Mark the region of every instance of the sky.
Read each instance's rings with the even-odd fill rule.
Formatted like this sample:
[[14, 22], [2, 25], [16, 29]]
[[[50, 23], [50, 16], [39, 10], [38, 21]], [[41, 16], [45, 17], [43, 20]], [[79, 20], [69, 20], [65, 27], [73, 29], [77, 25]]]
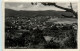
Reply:
[[[39, 3], [36, 5], [31, 5], [31, 3], [29, 2], [6, 2], [5, 4], [5, 8], [16, 10], [19, 10], [17, 11], [22, 10], [26, 10], [37, 11], [50, 10], [63, 11], [65, 11], [54, 6], [45, 6], [40, 3]], [[70, 3], [68, 2], [64, 2], [66, 3], [55, 3], [58, 5], [66, 8], [70, 8], [69, 5], [70, 7]], [[74, 9], [77, 13], [77, 3], [72, 3], [73, 10]]]

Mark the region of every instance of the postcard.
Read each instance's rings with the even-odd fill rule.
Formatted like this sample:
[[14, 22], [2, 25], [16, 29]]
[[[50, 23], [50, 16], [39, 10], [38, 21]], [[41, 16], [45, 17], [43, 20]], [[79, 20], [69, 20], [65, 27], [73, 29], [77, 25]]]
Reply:
[[80, 30], [79, 25], [79, 4], [78, 0], [74, 1], [76, 0], [67, 1], [61, 0], [63, 1], [59, 0], [60, 1], [56, 0], [52, 0], [54, 1], [48, 0], [44, 1], [38, 0], [39, 1], [35, 0], [34, 1], [32, 0], [19, 0], [21, 1], [17, 0], [5, 0], [2, 2], [3, 8], [2, 7], [3, 17], [3, 32], [2, 36], [3, 42], [3, 51], [69, 51], [67, 50], [72, 51], [78, 51], [80, 50], [79, 47], [79, 42], [80, 44], [79, 38], [80, 40], [79, 33], [80, 33], [79, 28]]

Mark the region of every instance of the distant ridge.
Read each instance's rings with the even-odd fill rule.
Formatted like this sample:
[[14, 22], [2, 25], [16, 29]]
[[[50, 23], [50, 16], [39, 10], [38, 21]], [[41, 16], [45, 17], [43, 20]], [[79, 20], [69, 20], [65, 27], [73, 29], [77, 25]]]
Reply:
[[25, 17], [23, 16], [28, 17], [41, 16], [50, 16], [63, 17], [62, 14], [65, 15], [70, 16], [74, 15], [72, 13], [63, 11], [59, 11], [51, 10], [39, 11], [26, 11], [22, 10], [18, 11], [10, 9], [5, 9], [5, 16], [8, 17], [19, 17], [17, 16], [21, 17]]

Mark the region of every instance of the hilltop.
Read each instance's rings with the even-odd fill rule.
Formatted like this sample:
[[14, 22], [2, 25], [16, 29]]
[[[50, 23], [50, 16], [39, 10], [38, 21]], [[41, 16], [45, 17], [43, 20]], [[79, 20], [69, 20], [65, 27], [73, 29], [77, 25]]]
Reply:
[[5, 16], [8, 17], [8, 16], [13, 17], [18, 17], [16, 16], [23, 17], [33, 17], [37, 16], [35, 17], [40, 16], [50, 16], [54, 17], [52, 16], [59, 17], [64, 17], [61, 15], [65, 15], [71, 17], [73, 16], [73, 14], [69, 12], [61, 11], [50, 10], [40, 11], [28, 11], [22, 10], [18, 11], [10, 9], [5, 9]]

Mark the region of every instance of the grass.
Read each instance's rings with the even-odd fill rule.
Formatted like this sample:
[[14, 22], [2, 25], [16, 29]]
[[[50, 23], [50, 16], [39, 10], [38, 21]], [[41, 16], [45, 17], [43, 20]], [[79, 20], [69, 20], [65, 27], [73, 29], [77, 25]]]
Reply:
[[68, 24], [77, 23], [77, 19], [73, 18], [51, 18], [53, 19], [49, 19], [48, 22], [52, 22], [56, 24], [58, 23], [61, 24]]

